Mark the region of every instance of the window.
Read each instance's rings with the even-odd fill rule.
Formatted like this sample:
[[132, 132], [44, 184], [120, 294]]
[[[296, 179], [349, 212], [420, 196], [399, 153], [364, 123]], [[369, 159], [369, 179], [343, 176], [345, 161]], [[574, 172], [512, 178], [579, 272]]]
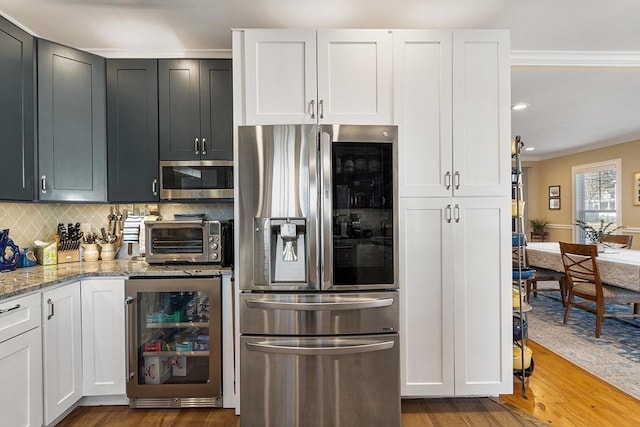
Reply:
[[[601, 219], [608, 223], [613, 223], [613, 228], [622, 222], [620, 204], [620, 185], [618, 185], [618, 175], [621, 168], [621, 159], [616, 159], [608, 161], [576, 166], [572, 167], [574, 202], [574, 220], [583, 220], [598, 229]], [[575, 227], [574, 242], [585, 243], [584, 233], [579, 227]]]

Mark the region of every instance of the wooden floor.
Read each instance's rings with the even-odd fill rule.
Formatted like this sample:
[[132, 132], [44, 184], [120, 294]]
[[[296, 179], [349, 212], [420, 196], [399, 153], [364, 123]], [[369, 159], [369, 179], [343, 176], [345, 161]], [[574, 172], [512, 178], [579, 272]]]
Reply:
[[[533, 375], [528, 380], [526, 389], [527, 399], [522, 396], [520, 381], [514, 381], [514, 394], [502, 395], [498, 398], [419, 399], [402, 400], [402, 427], [499, 426], [526, 426], [547, 425], [572, 427], [593, 426], [631, 427], [640, 425], [640, 401], [620, 391], [535, 343], [529, 342], [534, 352], [535, 368]], [[82, 407], [75, 410], [57, 426], [63, 427], [74, 426], [91, 427], [95, 426], [184, 427], [201, 426], [238, 427], [240, 423], [233, 410], [211, 409], [154, 410], [112, 407]], [[629, 381], [639, 381], [636, 377]]]
[[[568, 427], [599, 426], [634, 427], [640, 425], [640, 401], [619, 390], [534, 342], [530, 342], [535, 363], [533, 375], [529, 377], [526, 389], [527, 400], [520, 394], [522, 383], [514, 381], [514, 394], [500, 396], [501, 400], [514, 405], [551, 425]], [[638, 378], [629, 378], [629, 381], [640, 381]]]

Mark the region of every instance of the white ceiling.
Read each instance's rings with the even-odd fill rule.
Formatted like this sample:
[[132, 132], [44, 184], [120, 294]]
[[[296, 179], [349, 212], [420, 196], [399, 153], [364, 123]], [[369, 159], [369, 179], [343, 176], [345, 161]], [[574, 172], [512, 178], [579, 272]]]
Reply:
[[0, 14], [37, 36], [108, 57], [230, 57], [231, 28], [449, 28], [510, 29], [512, 54], [512, 101], [529, 103], [531, 108], [512, 113], [512, 135], [521, 135], [526, 147], [535, 147], [535, 151], [525, 153], [531, 159], [552, 157], [589, 148], [640, 139], [640, 0], [271, 0], [0, 0]]

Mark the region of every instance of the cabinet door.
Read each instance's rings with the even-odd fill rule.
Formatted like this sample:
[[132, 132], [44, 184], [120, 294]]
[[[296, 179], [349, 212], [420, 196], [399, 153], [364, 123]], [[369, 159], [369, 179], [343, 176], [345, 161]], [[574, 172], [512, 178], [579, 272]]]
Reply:
[[17, 200], [30, 201], [34, 199], [35, 160], [34, 155], [35, 144], [34, 111], [34, 38], [0, 16], [0, 152], [2, 152], [2, 168], [0, 168], [0, 200]]
[[330, 124], [373, 124], [386, 125], [392, 123], [392, 83], [392, 33], [386, 30], [324, 30], [317, 33], [318, 103], [317, 108], [320, 122]]
[[451, 53], [452, 33], [448, 31], [416, 30], [394, 30], [394, 117], [400, 131], [398, 168], [400, 196], [437, 196], [444, 197], [452, 195], [452, 102], [451, 98], [452, 84], [452, 72]]
[[510, 52], [508, 32], [499, 30], [470, 30], [468, 31], [455, 31], [453, 37], [453, 182], [455, 194], [459, 196], [501, 196], [509, 193], [511, 164], [510, 153], [511, 128], [510, 123]]
[[106, 201], [107, 191], [106, 158], [106, 107], [105, 84], [105, 61], [101, 57], [43, 40], [38, 40], [38, 112], [39, 146], [38, 150], [40, 186], [39, 195], [40, 200], [53, 201]]
[[158, 60], [159, 104], [159, 124], [160, 160], [200, 160], [200, 72], [198, 60]]
[[158, 127], [158, 93], [157, 60], [107, 60], [107, 101], [108, 149], [108, 199], [112, 202], [141, 202], [158, 200], [158, 170], [159, 166]]
[[48, 291], [42, 293], [43, 303], [43, 327], [44, 405], [44, 412], [45, 424], [49, 424], [62, 414], [82, 397], [82, 366], [80, 281]]
[[11, 426], [28, 426], [39, 427], [43, 425], [42, 401], [42, 353], [41, 330], [39, 327], [0, 343], [0, 378], [2, 378], [2, 389], [0, 403], [0, 412], [2, 420], [2, 425]]
[[216, 60], [200, 60], [200, 100], [201, 128], [200, 135], [202, 139], [201, 155], [202, 159], [217, 160], [233, 160], [233, 94], [231, 60], [223, 59]]
[[82, 336], [83, 378], [83, 396], [125, 394], [125, 366], [124, 279], [91, 279], [82, 281]]
[[401, 198], [399, 218], [400, 230], [400, 314], [400, 327], [404, 337], [401, 341], [401, 392], [403, 397], [436, 396], [454, 396], [454, 324], [453, 297], [453, 244], [454, 224], [446, 221], [451, 211], [446, 207], [452, 205], [451, 199]]
[[316, 49], [316, 32], [312, 30], [244, 30], [245, 96], [246, 125], [275, 124], [313, 124], [317, 122]]
[[510, 299], [511, 279], [510, 198], [456, 198], [453, 211], [454, 241], [453, 271], [454, 279], [454, 303], [452, 307], [455, 318], [455, 395], [496, 395], [500, 393], [511, 393], [513, 385], [512, 368], [512, 338], [511, 333], [512, 311]]

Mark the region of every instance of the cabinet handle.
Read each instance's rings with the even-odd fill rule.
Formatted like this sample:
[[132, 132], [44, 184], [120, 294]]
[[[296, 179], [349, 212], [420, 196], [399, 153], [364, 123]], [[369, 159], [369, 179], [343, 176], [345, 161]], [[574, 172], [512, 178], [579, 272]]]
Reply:
[[323, 100], [320, 100], [319, 103], [319, 118], [322, 119], [324, 118], [324, 113]]
[[44, 194], [46, 194], [46, 175], [42, 175], [41, 178], [41, 192]]
[[0, 309], [0, 315], [20, 308], [21, 305], [20, 304], [16, 304], [16, 305], [10, 308], [6, 309]]
[[450, 171], [447, 171], [445, 174], [445, 187], [447, 190], [451, 189], [451, 175]]
[[152, 184], [152, 194], [155, 196], [157, 196], [157, 179], [153, 179]]
[[457, 171], [454, 173], [455, 179], [455, 189], [459, 189], [460, 187], [460, 175], [459, 171]]
[[53, 301], [49, 298], [47, 301], [47, 303], [49, 307], [49, 315], [47, 316], [47, 320], [50, 320], [54, 315], [54, 305]]
[[455, 222], [458, 223], [460, 222], [460, 209], [458, 204], [456, 204], [454, 208], [454, 212]]
[[201, 153], [202, 155], [206, 155], [206, 139], [204, 138], [202, 138], [202, 148]]
[[194, 143], [194, 150], [196, 155], [200, 154], [199, 153], [199, 138], [195, 138]]
[[315, 117], [315, 100], [311, 100], [310, 102], [311, 112], [311, 118], [314, 119]]
[[451, 223], [452, 219], [451, 210], [451, 206], [452, 205], [448, 204], [445, 209], [445, 216], [447, 223]]

